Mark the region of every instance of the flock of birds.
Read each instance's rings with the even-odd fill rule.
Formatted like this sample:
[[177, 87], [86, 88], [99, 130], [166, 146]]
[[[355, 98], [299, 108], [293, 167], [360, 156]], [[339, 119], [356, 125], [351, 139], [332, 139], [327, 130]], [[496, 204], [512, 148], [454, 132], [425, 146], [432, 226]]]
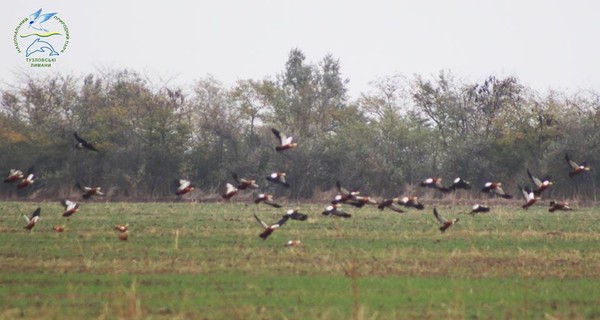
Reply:
[[[378, 201], [371, 197], [362, 195], [358, 189], [349, 190], [341, 185], [340, 181], [336, 181], [336, 187], [338, 192], [321, 213], [325, 216], [349, 218], [353, 216], [341, 208], [342, 204], [360, 208], [366, 205], [372, 205], [381, 210], [388, 209], [398, 213], [404, 213], [405, 207], [423, 211], [425, 207], [416, 196], [406, 196]], [[549, 177], [537, 178], [527, 169], [528, 176], [534, 187], [517, 185], [525, 201], [522, 207], [527, 209], [541, 199], [541, 194], [554, 184]], [[289, 219], [303, 221], [308, 220], [308, 215], [300, 212], [298, 208], [287, 210], [279, 220], [272, 224], [267, 223], [254, 213], [254, 217], [263, 229], [259, 237], [265, 240], [277, 229], [283, 226]], [[255, 179], [249, 178], [241, 178], [234, 172], [232, 176], [234, 183], [227, 182], [222, 196], [223, 200], [230, 200], [242, 190], [256, 190], [260, 188]], [[471, 187], [469, 182], [459, 177], [453, 180], [452, 185], [444, 186], [440, 177], [432, 177], [424, 180], [420, 183], [421, 187], [433, 189], [443, 193], [450, 193], [461, 189], [470, 191]], [[33, 165], [25, 173], [17, 169], [11, 169], [8, 175], [4, 180], [5, 183], [17, 183], [17, 189], [23, 189], [35, 183], [36, 176]], [[298, 146], [292, 136], [287, 136], [276, 129], [272, 128], [273, 133], [279, 142], [275, 148], [279, 154]], [[481, 191], [505, 199], [512, 199], [513, 195], [508, 194], [502, 187], [502, 183], [497, 181], [485, 182]], [[572, 177], [590, 170], [589, 164], [585, 163], [579, 164], [570, 159], [569, 155], [565, 153], [565, 159], [570, 169], [568, 176]], [[270, 192], [255, 193], [254, 204], [263, 204], [282, 209], [282, 205], [277, 203]], [[104, 196], [99, 186], [86, 186], [76, 183], [76, 187], [82, 192], [81, 197], [86, 200], [98, 196]], [[265, 178], [272, 185], [277, 185], [284, 188], [290, 188], [285, 172], [273, 172]], [[59, 200], [64, 208], [62, 216], [67, 218], [78, 212], [80, 205], [76, 201], [69, 199]], [[442, 233], [458, 222], [459, 218], [445, 219], [434, 206], [433, 214], [440, 225], [439, 229]], [[175, 194], [180, 197], [194, 190], [196, 186], [188, 179], [180, 179], [176, 181], [177, 187]], [[76, 141], [75, 147], [79, 149], [98, 152], [95, 146], [74, 132], [74, 137]], [[23, 228], [31, 231], [39, 220], [42, 209], [38, 207], [29, 217], [23, 215], [28, 224]], [[567, 211], [572, 210], [567, 201], [550, 201], [550, 213], [559, 210]], [[120, 240], [128, 240], [129, 225], [115, 225], [115, 229]], [[490, 211], [490, 207], [480, 204], [474, 204], [469, 214], [473, 215]], [[56, 225], [52, 228], [57, 232], [64, 232], [65, 225]], [[300, 240], [289, 240], [285, 245], [292, 246], [300, 244]]]

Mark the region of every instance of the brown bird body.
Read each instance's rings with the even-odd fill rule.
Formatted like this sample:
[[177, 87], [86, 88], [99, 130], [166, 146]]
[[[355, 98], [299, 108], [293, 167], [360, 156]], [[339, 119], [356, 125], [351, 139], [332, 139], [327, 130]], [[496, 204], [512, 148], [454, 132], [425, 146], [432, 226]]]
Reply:
[[551, 201], [550, 204], [549, 212], [553, 212], [558, 210], [561, 211], [571, 211], [574, 210], [570, 207], [568, 202], [566, 201], [561, 201], [557, 202], [555, 201]]

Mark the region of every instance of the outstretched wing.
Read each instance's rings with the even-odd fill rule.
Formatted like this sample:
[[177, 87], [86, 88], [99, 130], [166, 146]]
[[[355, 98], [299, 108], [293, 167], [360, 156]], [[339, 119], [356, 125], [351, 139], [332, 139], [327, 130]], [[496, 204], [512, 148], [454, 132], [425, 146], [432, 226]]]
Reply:
[[439, 223], [443, 224], [447, 222], [447, 220], [439, 214], [436, 208], [434, 206], [433, 211], [433, 213], [436, 218], [437, 219]]
[[42, 11], [41, 7], [40, 9], [29, 16], [29, 20], [31, 21], [35, 21], [40, 15]]
[[277, 129], [273, 128], [272, 129], [273, 134], [277, 137], [277, 140], [278, 138], [280, 144], [282, 144], [285, 138], [286, 137], [281, 135], [281, 134]]
[[527, 169], [527, 173], [534, 185], [536, 185], [538, 188], [542, 186], [542, 181], [536, 177], [532, 175], [529, 169]]
[[579, 168], [579, 166], [576, 162], [572, 161], [569, 157], [568, 154], [565, 154], [565, 159], [569, 165], [570, 165], [573, 170], [574, 168], [574, 170]]
[[266, 228], [270, 227], [255, 214], [254, 215], [255, 219], [257, 220], [259, 224], [265, 228]]
[[39, 23], [42, 23], [48, 20], [53, 17], [53, 16], [57, 14], [57, 12], [53, 13], [49, 13], [43, 14], [39, 16]]
[[32, 214], [30, 219], [32, 219], [37, 216], [40, 216], [41, 212], [41, 208], [39, 206]]

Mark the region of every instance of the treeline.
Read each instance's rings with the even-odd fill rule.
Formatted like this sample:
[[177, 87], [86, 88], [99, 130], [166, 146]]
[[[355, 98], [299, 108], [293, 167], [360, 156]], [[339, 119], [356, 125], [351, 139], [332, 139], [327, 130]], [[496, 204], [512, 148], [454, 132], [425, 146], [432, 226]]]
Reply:
[[[285, 171], [292, 188], [281, 194], [294, 198], [308, 198], [332, 188], [337, 179], [350, 187], [359, 187], [364, 193], [389, 196], [410, 192], [423, 192], [415, 185], [428, 176], [442, 176], [447, 183], [458, 176], [470, 181], [477, 190], [487, 180], [502, 181], [509, 191], [518, 195], [516, 185], [529, 183], [526, 173], [527, 167], [538, 176], [550, 175], [553, 179], [552, 196], [595, 200], [598, 175], [595, 159], [600, 158], [600, 93], [588, 91], [568, 95], [560, 92], [537, 93], [513, 78], [490, 77], [479, 83], [457, 79], [452, 73], [442, 72], [436, 77], [392, 75], [375, 80], [370, 90], [354, 100], [348, 99], [347, 82], [341, 72], [340, 62], [329, 54], [317, 63], [307, 62], [301, 50], [293, 49], [282, 71], [272, 78], [243, 80], [228, 88], [211, 76], [196, 81], [191, 90], [151, 83], [138, 73], [127, 70], [87, 75], [82, 78], [58, 75], [44, 79], [33, 78], [2, 88], [0, 112], [0, 171], [7, 174], [10, 168], [26, 169], [34, 164], [39, 177], [34, 189], [22, 191], [4, 184], [0, 187], [4, 198], [32, 197], [36, 198], [73, 196], [75, 182], [101, 186], [114, 198], [159, 199], [172, 196], [175, 189], [173, 181], [182, 177], [190, 178], [206, 195], [216, 195], [233, 172], [262, 181], [271, 171]], [[276, 141], [271, 131], [272, 126], [295, 137], [300, 146], [284, 154], [273, 151]], [[592, 168], [589, 173], [570, 179], [564, 158], [565, 152], [578, 162], [588, 161]], [[74, 130], [95, 144], [99, 153], [74, 149]]]

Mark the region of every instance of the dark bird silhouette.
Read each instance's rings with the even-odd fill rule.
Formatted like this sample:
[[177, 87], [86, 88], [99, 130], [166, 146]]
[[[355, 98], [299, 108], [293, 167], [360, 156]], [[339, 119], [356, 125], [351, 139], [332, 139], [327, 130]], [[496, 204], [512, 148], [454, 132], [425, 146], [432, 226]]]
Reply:
[[77, 141], [75, 147], [79, 149], [85, 149], [97, 152], [99, 151], [90, 143], [84, 139], [79, 136], [77, 132], [74, 132], [74, 136]]
[[303, 213], [300, 213], [298, 208], [295, 209], [291, 209], [287, 211], [286, 211], [285, 215], [294, 220], [304, 221], [308, 219], [308, 215]]

